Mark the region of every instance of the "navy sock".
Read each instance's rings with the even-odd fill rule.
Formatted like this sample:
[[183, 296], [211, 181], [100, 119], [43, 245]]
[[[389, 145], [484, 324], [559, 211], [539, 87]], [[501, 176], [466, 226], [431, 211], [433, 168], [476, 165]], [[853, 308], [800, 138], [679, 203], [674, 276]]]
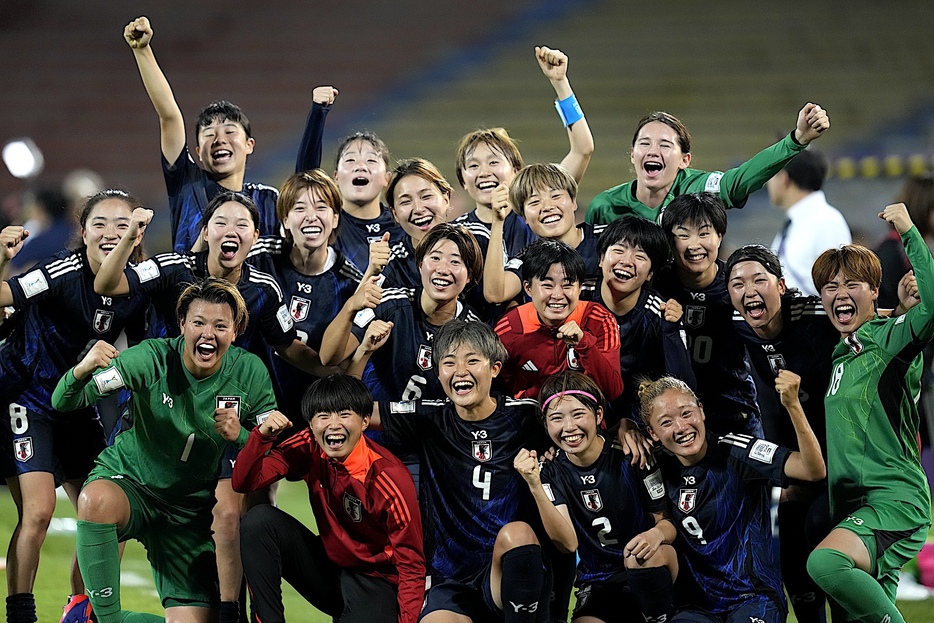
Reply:
[[826, 619], [825, 594], [811, 578], [807, 571], [807, 559], [813, 547], [808, 546], [805, 527], [810, 503], [801, 501], [789, 501], [778, 504], [779, 539], [782, 577], [797, 619], [801, 623], [824, 623]]
[[541, 602], [545, 576], [542, 559], [542, 548], [537, 545], [523, 545], [507, 551], [502, 558], [502, 571], [501, 596], [505, 623], [530, 623], [536, 620], [540, 607], [546, 607]]
[[9, 595], [6, 599], [7, 623], [34, 623], [37, 621], [35, 599], [33, 593], [20, 593]]
[[673, 596], [673, 584], [669, 569], [663, 566], [631, 569], [627, 569], [627, 577], [630, 589], [640, 606], [644, 620], [648, 623], [662, 623], [666, 621], [671, 608]]
[[226, 602], [222, 601], [220, 604], [219, 623], [239, 623], [240, 613], [239, 602], [235, 601], [231, 602]]

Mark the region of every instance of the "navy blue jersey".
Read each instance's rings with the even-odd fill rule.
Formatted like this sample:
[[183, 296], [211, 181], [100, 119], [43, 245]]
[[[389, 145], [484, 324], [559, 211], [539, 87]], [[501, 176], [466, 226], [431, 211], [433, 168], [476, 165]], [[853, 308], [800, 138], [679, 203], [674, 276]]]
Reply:
[[[758, 337], [737, 313], [736, 319], [742, 328], [739, 333], [746, 342], [751, 361], [759, 376], [774, 387], [774, 380], [781, 369], [788, 369], [801, 377], [799, 396], [806, 417], [826, 454], [826, 429], [824, 403], [824, 395], [831, 377], [833, 352], [841, 337], [826, 315], [819, 297], [787, 294], [782, 297], [782, 330], [777, 338], [768, 341]], [[780, 405], [781, 418], [771, 429], [775, 430], [776, 436], [772, 441], [793, 449], [797, 449], [797, 437], [786, 410]]]
[[[627, 418], [640, 422], [638, 390], [638, 377], [658, 378], [664, 375], [674, 376], [686, 382], [693, 390], [697, 387], [690, 357], [686, 349], [686, 336], [681, 323], [673, 323], [665, 320], [659, 306], [666, 301], [656, 291], [644, 285], [634, 308], [622, 316], [615, 315], [620, 329], [620, 354], [621, 372], [624, 383], [623, 394], [611, 404], [616, 418]], [[584, 297], [604, 305], [601, 287], [597, 287], [592, 293], [592, 297]]]
[[416, 288], [421, 287], [421, 276], [416, 262], [415, 249], [411, 239], [406, 233], [395, 246], [399, 249], [398, 254], [394, 249], [391, 259], [382, 272], [384, 279], [381, 287], [406, 288]]
[[[582, 223], [576, 227], [582, 234], [582, 239], [576, 249], [583, 259], [585, 267], [585, 280], [582, 286], [582, 294], [589, 292], [590, 297], [602, 279], [602, 271], [599, 265], [600, 258], [598, 248], [598, 239], [607, 225], [592, 225], [588, 223]], [[511, 256], [505, 267], [507, 271], [513, 272], [522, 282], [522, 255], [521, 250], [517, 255]]]
[[[504, 261], [517, 255], [538, 238], [531, 230], [525, 221], [514, 212], [510, 211], [503, 224], [503, 243], [505, 256]], [[489, 243], [491, 232], [491, 225], [480, 220], [476, 214], [476, 210], [472, 210], [455, 219], [453, 223], [465, 226], [475, 237], [485, 259]]]
[[492, 415], [481, 421], [467, 421], [459, 417], [450, 401], [380, 402], [379, 409], [386, 445], [415, 451], [419, 455], [422, 493], [425, 503], [423, 510], [423, 525], [427, 541], [435, 545], [429, 564], [434, 583], [448, 578], [469, 584], [490, 565], [496, 535], [504, 525], [513, 521], [525, 521], [539, 526], [535, 503], [523, 478], [513, 467], [513, 460], [521, 448], [543, 449], [548, 446], [535, 401], [498, 397], [497, 407]]
[[783, 468], [791, 451], [763, 439], [740, 434], [728, 434], [721, 437], [709, 437], [706, 457], [688, 468], [671, 456], [661, 456], [660, 461], [672, 517], [679, 534], [678, 545], [699, 592], [693, 597], [691, 605], [715, 613], [729, 612], [752, 596], [767, 595], [784, 608], [780, 570], [772, 555], [772, 533], [769, 509], [769, 486], [787, 486]]
[[[184, 146], [174, 163], [169, 163], [163, 156], [161, 160], [168, 196], [171, 218], [171, 229], [173, 250], [179, 253], [185, 253], [191, 250], [203, 227], [203, 216], [207, 206], [214, 197], [226, 189], [215, 181], [192, 159], [187, 146]], [[275, 208], [279, 190], [274, 187], [252, 182], [245, 182], [240, 192], [250, 197], [255, 203], [260, 215], [259, 229], [261, 234], [274, 235], [280, 231], [280, 225]]]
[[[364, 372], [363, 379], [375, 400], [393, 400], [442, 399], [445, 395], [432, 365], [432, 349], [433, 339], [440, 327], [429, 324], [420, 305], [421, 287], [416, 289], [408, 288], [384, 288], [381, 302], [373, 309], [363, 309], [355, 317], [350, 331], [362, 343], [368, 324], [376, 318], [394, 323], [387, 343], [373, 353], [370, 364]], [[458, 302], [455, 318], [467, 321], [480, 321], [469, 307]]]
[[651, 513], [661, 512], [666, 509], [665, 487], [659, 469], [654, 467], [645, 470], [632, 466], [629, 459], [620, 448], [606, 442], [598, 460], [586, 468], [575, 466], [562, 451], [557, 452], [553, 460], [542, 462], [541, 480], [546, 493], [555, 506], [566, 505], [578, 538], [578, 565], [577, 584], [608, 580], [617, 573], [624, 571], [625, 546], [633, 537], [655, 526]]
[[366, 272], [369, 262], [369, 244], [379, 240], [386, 231], [390, 233], [391, 260], [408, 257], [409, 252], [404, 246], [403, 242], [408, 236], [394, 218], [388, 207], [381, 206], [379, 216], [374, 219], [364, 219], [353, 216], [344, 210], [341, 214], [335, 247], [341, 251], [348, 260], [362, 272]]
[[733, 317], [734, 311], [724, 279], [723, 261], [718, 260], [716, 277], [711, 284], [699, 291], [688, 289], [680, 283], [674, 266], [656, 275], [653, 285], [663, 297], [676, 299], [684, 308], [682, 322], [688, 337], [688, 350], [697, 382], [698, 396], [704, 407], [708, 420], [708, 426], [719, 432], [761, 432], [755, 386], [744, 342], [739, 338]]
[[51, 412], [51, 392], [67, 370], [77, 364], [85, 348], [93, 341], [102, 340], [113, 344], [124, 329], [132, 342], [142, 338], [143, 322], [150, 297], [112, 297], [96, 294], [93, 287], [94, 275], [88, 265], [84, 249], [61, 251], [42, 262], [29, 271], [8, 281], [17, 310], [12, 332], [0, 345], [0, 373], [2, 377], [2, 390], [8, 399], [38, 413], [47, 414]]

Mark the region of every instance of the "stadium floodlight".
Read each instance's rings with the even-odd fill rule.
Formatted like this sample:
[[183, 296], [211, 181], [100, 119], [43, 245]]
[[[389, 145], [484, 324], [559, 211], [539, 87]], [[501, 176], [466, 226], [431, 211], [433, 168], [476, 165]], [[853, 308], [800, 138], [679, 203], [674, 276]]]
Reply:
[[34, 141], [27, 137], [9, 140], [2, 148], [2, 160], [11, 174], [15, 177], [22, 179], [31, 179], [37, 177], [44, 167], [44, 159], [41, 151]]

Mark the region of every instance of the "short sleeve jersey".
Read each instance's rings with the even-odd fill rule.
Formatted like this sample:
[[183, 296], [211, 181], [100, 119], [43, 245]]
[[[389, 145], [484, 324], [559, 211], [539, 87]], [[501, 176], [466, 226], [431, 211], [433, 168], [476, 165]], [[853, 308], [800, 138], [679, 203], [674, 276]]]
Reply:
[[384, 442], [387, 446], [414, 449], [420, 458], [422, 495], [424, 499], [423, 524], [428, 541], [436, 544], [428, 566], [436, 580], [451, 579], [467, 583], [478, 578], [490, 562], [497, 533], [507, 522], [524, 520], [536, 526], [535, 504], [523, 479], [513, 467], [513, 460], [521, 448], [543, 449], [547, 445], [536, 402], [499, 397], [493, 414], [481, 421], [468, 421], [460, 418], [449, 401], [422, 401], [378, 404], [384, 432]]
[[335, 246], [361, 272], [365, 272], [369, 263], [369, 244], [376, 241], [380, 240], [384, 233], [389, 232], [390, 238], [391, 260], [407, 257], [409, 253], [402, 242], [408, 236], [394, 219], [390, 210], [386, 206], [381, 206], [379, 216], [374, 219], [364, 219], [356, 217], [344, 211], [341, 215], [337, 240]]
[[542, 462], [541, 479], [546, 493], [555, 506], [566, 505], [578, 538], [578, 584], [606, 580], [624, 570], [625, 546], [632, 538], [655, 525], [650, 513], [665, 511], [667, 506], [665, 489], [659, 469], [655, 466], [644, 470], [633, 466], [620, 448], [606, 442], [597, 461], [585, 468], [574, 465], [563, 452], [559, 451], [552, 461]]
[[[583, 293], [592, 293], [599, 283], [602, 277], [602, 271], [599, 265], [600, 258], [598, 249], [599, 239], [606, 225], [594, 225], [583, 223], [577, 227], [582, 236], [581, 241], [575, 249], [580, 255], [584, 262], [585, 270], [585, 278], [581, 288]], [[523, 248], [515, 255], [511, 256], [505, 266], [506, 270], [515, 274], [518, 279], [522, 281], [522, 254]]]
[[[186, 145], [172, 164], [162, 157], [162, 165], [169, 201], [171, 217], [172, 249], [178, 253], [188, 253], [197, 239], [203, 227], [203, 216], [210, 201], [226, 189], [215, 181], [194, 161]], [[278, 234], [280, 226], [275, 207], [279, 191], [274, 187], [252, 182], [244, 182], [241, 192], [253, 200], [260, 214], [260, 233], [266, 235]]]
[[661, 456], [660, 461], [673, 522], [678, 530], [678, 542], [699, 593], [694, 604], [714, 614], [729, 612], [743, 603], [750, 594], [768, 595], [780, 606], [785, 607], [779, 568], [771, 553], [772, 530], [769, 509], [769, 486], [785, 486], [784, 465], [791, 452], [766, 440], [739, 434], [728, 434], [718, 438], [709, 438], [706, 456], [693, 466], [684, 466], [672, 456]]

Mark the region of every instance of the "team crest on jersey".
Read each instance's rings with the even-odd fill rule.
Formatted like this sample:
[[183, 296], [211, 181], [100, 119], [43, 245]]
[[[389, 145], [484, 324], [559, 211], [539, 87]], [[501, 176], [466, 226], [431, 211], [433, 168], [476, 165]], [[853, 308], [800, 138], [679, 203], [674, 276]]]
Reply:
[[353, 522], [358, 523], [362, 521], [362, 502], [357, 498], [345, 492], [343, 498], [343, 506], [344, 510]]
[[685, 312], [685, 324], [692, 329], [698, 329], [704, 324], [706, 308], [702, 306], [688, 305], [687, 304]]
[[767, 356], [771, 370], [777, 376], [781, 370], [783, 370], [787, 368], [783, 355], [779, 354], [771, 354]]
[[25, 437], [14, 440], [14, 453], [17, 461], [26, 462], [34, 455], [32, 437]]
[[419, 368], [426, 371], [431, 369], [432, 365], [431, 359], [432, 355], [432, 347], [428, 345], [422, 344], [419, 348], [417, 355], [417, 364]]
[[293, 296], [291, 300], [290, 312], [295, 321], [300, 322], [306, 319], [308, 316], [311, 301], [305, 298]]
[[490, 440], [476, 440], [472, 442], [472, 454], [475, 459], [481, 462], [486, 462], [490, 460], [492, 455], [492, 446]]
[[111, 328], [114, 316], [114, 311], [96, 309], [93, 321], [93, 326], [96, 332], [103, 334], [107, 333]]
[[217, 396], [217, 409], [235, 409], [238, 419], [240, 416], [240, 412], [241, 396]]
[[851, 350], [854, 355], [859, 355], [863, 349], [863, 345], [859, 339], [856, 333], [852, 333], [846, 337], [844, 341]]
[[602, 497], [598, 489], [591, 489], [589, 490], [584, 490], [580, 492], [585, 507], [592, 512], [599, 512], [603, 507]]
[[679, 509], [684, 512], [687, 513], [691, 512], [695, 507], [697, 493], [697, 489], [681, 489], [679, 495]]
[[580, 370], [581, 368], [578, 356], [574, 348], [569, 346], [567, 353], [567, 362], [570, 369], [576, 370]]

